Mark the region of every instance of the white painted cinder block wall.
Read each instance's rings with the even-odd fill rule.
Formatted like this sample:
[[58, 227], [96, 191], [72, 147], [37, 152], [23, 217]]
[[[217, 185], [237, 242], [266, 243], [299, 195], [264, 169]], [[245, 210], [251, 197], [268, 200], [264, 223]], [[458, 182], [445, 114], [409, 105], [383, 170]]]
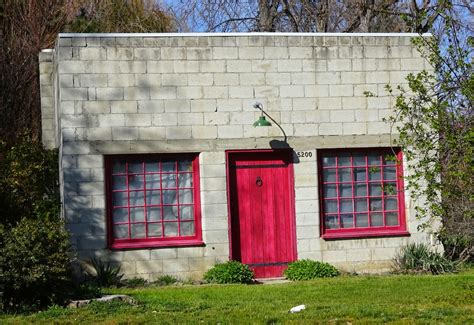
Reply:
[[[312, 157], [302, 158], [294, 164], [295, 182], [297, 249], [298, 258], [308, 258], [330, 262], [347, 271], [370, 272], [389, 271], [391, 260], [399, 247], [411, 241], [429, 241], [429, 234], [418, 232], [413, 210], [415, 203], [406, 193], [407, 228], [411, 235], [407, 237], [358, 239], [326, 241], [320, 238], [317, 169], [317, 148], [382, 147], [391, 145], [390, 126], [381, 120], [390, 115], [393, 102], [384, 89], [386, 84], [403, 85], [408, 73], [430, 68], [411, 43], [412, 34], [322, 34], [205, 34], [191, 35], [169, 34], [114, 35], [60, 34], [54, 50], [40, 52], [40, 72], [43, 131], [43, 142], [47, 147], [60, 149], [61, 187], [64, 216], [72, 236], [72, 242], [80, 257], [97, 256], [120, 265], [128, 277], [137, 276], [152, 280], [163, 274], [197, 278], [214, 263], [229, 260], [225, 149], [270, 148], [269, 141], [281, 138], [279, 128], [255, 128], [251, 126], [259, 114], [251, 105], [257, 100], [280, 123], [289, 137], [288, 142], [297, 151], [311, 151]], [[202, 228], [205, 247], [161, 248], [114, 251], [107, 249], [105, 214], [104, 175], [104, 154], [150, 153], [166, 153], [170, 152], [200, 152]], [[378, 97], [365, 97], [364, 91], [370, 91]]]

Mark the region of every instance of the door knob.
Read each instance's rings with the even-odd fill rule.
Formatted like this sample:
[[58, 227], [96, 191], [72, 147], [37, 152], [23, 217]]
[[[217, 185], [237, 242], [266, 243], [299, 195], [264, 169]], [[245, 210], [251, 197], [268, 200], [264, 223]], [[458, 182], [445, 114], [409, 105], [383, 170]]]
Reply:
[[259, 187], [261, 187], [263, 182], [260, 176], [257, 176], [256, 181], [256, 185]]

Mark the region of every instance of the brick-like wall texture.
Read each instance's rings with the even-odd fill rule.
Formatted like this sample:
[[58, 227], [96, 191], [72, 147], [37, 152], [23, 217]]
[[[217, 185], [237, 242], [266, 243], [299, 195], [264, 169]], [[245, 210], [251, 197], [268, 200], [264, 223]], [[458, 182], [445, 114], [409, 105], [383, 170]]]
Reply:
[[[384, 89], [386, 84], [404, 84], [406, 74], [430, 67], [411, 44], [412, 35], [388, 36], [343, 34], [335, 36], [305, 34], [285, 35], [266, 34], [192, 35], [75, 35], [61, 34], [54, 51], [40, 53], [41, 86], [43, 113], [43, 141], [47, 147], [59, 147], [63, 209], [74, 247], [82, 257], [94, 255], [120, 265], [127, 276], [138, 276], [152, 280], [163, 274], [197, 278], [214, 263], [228, 260], [229, 254], [225, 150], [270, 148], [270, 140], [282, 139], [280, 130], [276, 126], [255, 129], [252, 124], [260, 114], [252, 107], [255, 101], [261, 102], [268, 113], [281, 124], [288, 136], [288, 142], [295, 151], [312, 151], [312, 156], [294, 161], [297, 246], [298, 259], [309, 258], [330, 262], [348, 271], [386, 271], [399, 246], [412, 241], [429, 241], [429, 235], [417, 231], [418, 220], [414, 219], [413, 208], [416, 203], [406, 193], [406, 209], [409, 237], [378, 238], [325, 241], [320, 237], [317, 168], [317, 150], [323, 148], [382, 147], [391, 145], [390, 126], [381, 120], [392, 113], [393, 100]], [[167, 153], [172, 152], [200, 152], [202, 231], [205, 247], [163, 248], [114, 251], [107, 249], [104, 182], [104, 154], [151, 153]], [[376, 97], [366, 97], [365, 91], [373, 93]]]

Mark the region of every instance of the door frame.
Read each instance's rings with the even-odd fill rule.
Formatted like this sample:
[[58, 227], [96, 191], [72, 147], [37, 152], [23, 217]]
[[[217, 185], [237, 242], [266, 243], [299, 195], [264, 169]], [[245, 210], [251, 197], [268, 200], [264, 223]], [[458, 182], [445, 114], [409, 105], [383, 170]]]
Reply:
[[[286, 152], [293, 157], [293, 149], [289, 148], [289, 149], [283, 148], [285, 149], [245, 149], [227, 150], [225, 151], [226, 161], [226, 193], [227, 199], [228, 221], [229, 254], [229, 260], [233, 260], [233, 251], [232, 221], [231, 196], [230, 179], [230, 170], [229, 159], [231, 155], [248, 153], [249, 154], [269, 153], [282, 152]], [[289, 190], [290, 208], [290, 223], [292, 236], [291, 240], [293, 241], [293, 253], [295, 260], [298, 260], [297, 247], [296, 217], [295, 202], [295, 186], [293, 158], [288, 166], [289, 170], [289, 181], [292, 186], [292, 190]]]

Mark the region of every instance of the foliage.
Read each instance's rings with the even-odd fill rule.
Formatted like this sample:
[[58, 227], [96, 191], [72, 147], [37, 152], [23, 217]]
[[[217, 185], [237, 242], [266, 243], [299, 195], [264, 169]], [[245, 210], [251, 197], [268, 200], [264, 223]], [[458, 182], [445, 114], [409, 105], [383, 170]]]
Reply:
[[289, 264], [287, 270], [285, 271], [285, 275], [289, 280], [298, 281], [307, 280], [311, 280], [317, 278], [334, 277], [339, 275], [339, 271], [333, 266], [327, 263], [306, 259], [296, 261]]
[[160, 276], [152, 283], [160, 286], [164, 286], [173, 284], [177, 282], [178, 281], [175, 277], [168, 275], [164, 275]]
[[117, 286], [121, 285], [121, 280], [122, 282], [123, 275], [119, 266], [115, 266], [108, 262], [105, 262], [99, 259], [91, 258], [90, 261], [92, 268], [93, 266], [93, 271], [88, 273], [92, 280], [100, 286], [104, 287]]
[[121, 285], [125, 287], [130, 288], [144, 287], [148, 285], [148, 281], [143, 278], [133, 277], [135, 278], [125, 279], [121, 281]]
[[248, 266], [237, 261], [228, 261], [228, 262], [217, 264], [207, 271], [204, 275], [204, 280], [208, 282], [224, 284], [229, 283], [252, 283], [254, 275], [252, 270]]
[[167, 14], [159, 7], [157, 3], [152, 1], [134, 0], [130, 1], [126, 0], [105, 0], [101, 1], [79, 0], [77, 2], [79, 7], [78, 14], [72, 22], [65, 27], [66, 31], [70, 32], [89, 33], [103, 33], [126, 32], [130, 33], [163, 32], [172, 31], [172, 26], [171, 21]]
[[[474, 299], [474, 269], [464, 273], [433, 276], [429, 275], [351, 276], [319, 279], [303, 282], [284, 283], [276, 285], [257, 285], [183, 286], [132, 288], [104, 289], [109, 294], [124, 294], [132, 296], [139, 304], [132, 306], [122, 302], [98, 303], [78, 309], [62, 309], [55, 307], [47, 311], [30, 315], [0, 315], [0, 324], [11, 324], [38, 323], [45, 324], [62, 323], [97, 324], [121, 324], [125, 323], [138, 324], [170, 323], [177, 324], [200, 323], [243, 324], [331, 323], [344, 324], [474, 324], [474, 317], [472, 310]], [[300, 304], [306, 304], [304, 312], [292, 314], [288, 313], [289, 309]]]
[[454, 19], [455, 15], [451, 6], [447, 5], [435, 13], [439, 17], [438, 24], [443, 26], [443, 34], [438, 37], [420, 37], [415, 40], [415, 44], [434, 69], [432, 73], [425, 71], [407, 76], [408, 87], [386, 87], [395, 100], [395, 115], [386, 120], [394, 125], [399, 137], [397, 144], [403, 147], [410, 172], [406, 177], [408, 189], [413, 200], [422, 197], [427, 201], [419, 203], [416, 209], [417, 216], [429, 221], [422, 225], [425, 229], [433, 225], [436, 232], [436, 223], [441, 220], [442, 226], [438, 233], [440, 239], [444, 245], [447, 256], [452, 259], [468, 260], [474, 258], [474, 171], [474, 116], [473, 112], [474, 100], [473, 52], [474, 38], [466, 32], [461, 21]]
[[395, 267], [397, 272], [408, 273], [430, 273], [435, 275], [445, 273], [452, 273], [458, 271], [458, 264], [445, 258], [442, 254], [432, 251], [428, 245], [424, 244], [412, 243], [401, 248], [399, 253], [394, 259]]
[[64, 229], [62, 222], [57, 220], [52, 220], [48, 218], [28, 219], [24, 218], [15, 226], [7, 231], [3, 226], [0, 235], [2, 242], [0, 249], [0, 281], [2, 289], [1, 296], [1, 309], [6, 310], [38, 309], [55, 303], [62, 304], [68, 295], [69, 289], [72, 284], [70, 280], [70, 256], [69, 235]]
[[25, 136], [22, 141], [11, 147], [7, 147], [4, 143], [0, 147], [0, 172], [2, 176], [0, 179], [0, 213], [2, 216], [0, 223], [7, 225], [13, 225], [22, 218], [35, 218], [40, 217], [54, 220], [58, 218], [60, 205], [59, 200], [58, 159], [57, 150], [45, 150], [39, 141], [32, 141]]

